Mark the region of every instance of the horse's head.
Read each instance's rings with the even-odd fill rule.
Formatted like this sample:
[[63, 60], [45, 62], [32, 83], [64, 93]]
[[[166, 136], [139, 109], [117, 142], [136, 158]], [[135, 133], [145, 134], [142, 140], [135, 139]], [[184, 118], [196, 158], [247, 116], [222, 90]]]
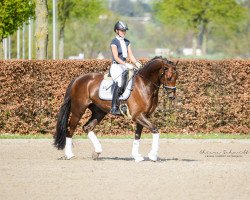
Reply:
[[171, 99], [175, 99], [176, 91], [176, 81], [178, 77], [178, 75], [176, 67], [178, 63], [178, 61], [176, 64], [173, 62], [161, 57], [162, 56], [156, 56], [145, 64], [143, 68], [139, 71], [141, 77], [142, 77], [146, 80], [151, 82], [155, 86], [159, 88], [162, 83], [163, 87], [167, 92], [169, 98]]
[[168, 97], [173, 100], [174, 98], [175, 100], [176, 92], [176, 81], [178, 77], [178, 73], [176, 67], [178, 63], [178, 61], [175, 65], [173, 62], [166, 59], [162, 59], [162, 66], [160, 70], [159, 71], [159, 79], [161, 83], [162, 85], [163, 83], [163, 88], [167, 91]]

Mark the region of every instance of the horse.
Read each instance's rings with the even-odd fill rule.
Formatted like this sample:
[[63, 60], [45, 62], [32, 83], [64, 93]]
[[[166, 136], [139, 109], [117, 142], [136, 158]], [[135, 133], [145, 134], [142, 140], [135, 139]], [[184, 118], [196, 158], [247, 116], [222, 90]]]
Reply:
[[[111, 101], [99, 99], [98, 93], [101, 81], [104, 79], [104, 75], [99, 73], [89, 73], [80, 76], [72, 80], [68, 86], [65, 94], [64, 99], [59, 111], [54, 138], [54, 146], [59, 150], [65, 149], [64, 159], [70, 159], [74, 157], [72, 150], [72, 137], [79, 121], [85, 112], [87, 108], [92, 112], [90, 119], [83, 126], [83, 130], [88, 136], [94, 146], [93, 159], [98, 159], [98, 158], [102, 151], [102, 147], [96, 135], [93, 130], [96, 125], [101, 122], [104, 117], [110, 112], [111, 106]], [[129, 98], [125, 101], [129, 110], [132, 119], [136, 124], [135, 136], [132, 147], [132, 156], [136, 162], [144, 161], [144, 157], [139, 152], [139, 145], [143, 126], [151, 131], [153, 140], [151, 150], [148, 154], [148, 158], [152, 161], [157, 161], [158, 157], [159, 143], [159, 132], [157, 128], [149, 119], [150, 116], [156, 108], [158, 103], [158, 94], [161, 84], [166, 91], [166, 95], [171, 99], [174, 99], [176, 95], [176, 81], [178, 77], [177, 64], [165, 58], [159, 57], [155, 57], [147, 62], [144, 66], [135, 73], [134, 80], [134, 85]]]

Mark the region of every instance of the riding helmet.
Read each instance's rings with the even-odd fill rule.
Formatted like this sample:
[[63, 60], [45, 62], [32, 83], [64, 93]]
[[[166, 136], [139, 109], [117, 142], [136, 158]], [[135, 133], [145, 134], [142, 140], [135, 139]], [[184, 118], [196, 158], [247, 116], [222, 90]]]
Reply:
[[116, 32], [116, 30], [127, 30], [125, 31], [129, 30], [127, 24], [121, 21], [119, 21], [115, 24], [114, 28], [114, 32]]

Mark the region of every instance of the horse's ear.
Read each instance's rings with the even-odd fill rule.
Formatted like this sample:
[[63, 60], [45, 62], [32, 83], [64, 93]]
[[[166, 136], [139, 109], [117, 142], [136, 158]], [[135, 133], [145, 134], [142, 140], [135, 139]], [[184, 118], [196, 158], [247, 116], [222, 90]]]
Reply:
[[178, 60], [175, 65], [176, 67], [178, 65], [179, 61], [180, 60]]

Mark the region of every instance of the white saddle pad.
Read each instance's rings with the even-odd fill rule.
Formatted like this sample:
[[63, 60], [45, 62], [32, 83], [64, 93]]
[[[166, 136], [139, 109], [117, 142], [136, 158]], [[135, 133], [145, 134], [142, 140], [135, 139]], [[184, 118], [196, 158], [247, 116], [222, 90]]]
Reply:
[[[99, 95], [100, 99], [105, 100], [112, 100], [112, 93], [111, 89], [113, 84], [114, 83], [112, 79], [108, 79], [108, 80], [105, 79], [101, 82], [99, 90]], [[132, 90], [133, 84], [132, 85], [133, 79], [131, 78], [127, 85], [127, 86], [124, 92], [119, 98], [121, 100], [127, 100], [129, 97]]]

